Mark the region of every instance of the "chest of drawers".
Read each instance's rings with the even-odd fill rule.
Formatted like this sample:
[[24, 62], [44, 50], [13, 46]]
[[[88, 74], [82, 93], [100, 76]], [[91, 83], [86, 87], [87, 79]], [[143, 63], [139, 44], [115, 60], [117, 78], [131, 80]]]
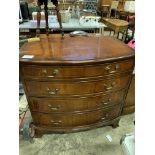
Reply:
[[72, 38], [66, 35], [64, 40], [61, 40], [59, 35], [46, 36], [42, 35], [40, 42], [27, 43], [22, 46], [19, 60], [20, 62], [20, 77], [23, 83], [25, 91], [35, 127], [35, 132], [37, 136], [47, 133], [57, 132], [58, 133], [62, 133], [80, 131], [94, 128], [108, 125], [117, 126], [120, 118], [129, 86], [131, 81], [134, 64], [134, 51], [117, 39], [109, 37], [78, 37]]

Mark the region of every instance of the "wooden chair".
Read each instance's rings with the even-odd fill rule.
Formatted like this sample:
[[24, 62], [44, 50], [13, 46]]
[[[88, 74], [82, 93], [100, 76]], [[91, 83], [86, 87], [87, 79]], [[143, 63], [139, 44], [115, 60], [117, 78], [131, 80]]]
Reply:
[[120, 32], [122, 31], [118, 32], [122, 34], [122, 40], [126, 43], [127, 43], [132, 39], [134, 38], [135, 28], [135, 16], [127, 16], [127, 20], [129, 24], [128, 23], [128, 27], [126, 31], [125, 31]]

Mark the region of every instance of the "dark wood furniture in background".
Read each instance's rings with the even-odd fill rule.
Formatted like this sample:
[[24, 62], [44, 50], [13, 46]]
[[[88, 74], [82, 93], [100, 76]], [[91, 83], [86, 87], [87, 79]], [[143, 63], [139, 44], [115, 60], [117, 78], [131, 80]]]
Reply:
[[128, 26], [128, 22], [124, 20], [117, 19], [103, 18], [102, 19], [103, 23], [108, 27], [114, 31], [114, 36], [116, 32], [117, 36], [118, 39], [119, 37], [119, 33], [123, 33], [122, 37], [122, 41], [127, 32]]
[[[53, 132], [62, 133], [73, 132], [91, 129], [98, 127], [110, 125], [114, 127], [118, 126], [119, 121], [122, 111], [129, 86], [132, 78], [132, 74], [134, 66], [134, 51], [125, 44], [113, 37], [97, 37], [93, 36], [87, 37], [71, 37], [67, 35], [65, 37], [62, 41], [60, 35], [41, 35], [41, 40], [38, 42], [27, 43], [22, 46], [20, 56], [20, 76], [22, 80], [33, 120], [35, 129], [36, 136], [40, 136], [45, 133], [49, 133]], [[25, 55], [34, 56], [31, 58], [22, 58]]]

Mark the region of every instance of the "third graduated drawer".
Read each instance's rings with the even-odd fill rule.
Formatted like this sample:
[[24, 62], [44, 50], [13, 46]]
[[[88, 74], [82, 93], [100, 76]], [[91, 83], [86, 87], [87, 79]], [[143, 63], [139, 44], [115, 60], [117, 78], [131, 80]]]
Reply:
[[38, 96], [42, 97], [55, 96], [64, 96], [68, 95], [73, 96], [89, 94], [103, 93], [110, 92], [122, 89], [124, 89], [127, 87], [128, 83], [130, 80], [130, 75], [125, 75], [121, 76], [111, 77], [111, 79], [99, 79], [91, 81], [61, 81], [57, 82], [53, 81], [33, 81], [29, 80], [25, 81], [26, 85], [26, 88], [29, 94], [29, 96]]
[[32, 66], [23, 66], [21, 72], [24, 76], [22, 76], [26, 79], [28, 78], [37, 79], [41, 79], [48, 78], [46, 79], [69, 78], [82, 78], [95, 77], [107, 75], [111, 75], [112, 74], [126, 72], [132, 70], [134, 63], [134, 61], [129, 59], [130, 60], [124, 60], [112, 63], [108, 63], [97, 65], [91, 65], [73, 66], [36, 66], [30, 65]]
[[30, 101], [29, 104], [31, 111], [38, 112], [52, 113], [71, 112], [90, 111], [96, 109], [107, 108], [105, 107], [113, 106], [117, 104], [122, 102], [123, 100], [124, 95], [124, 91], [118, 91], [114, 93], [112, 93], [101, 95], [96, 95], [85, 97], [64, 98], [44, 98], [30, 97], [29, 100]]

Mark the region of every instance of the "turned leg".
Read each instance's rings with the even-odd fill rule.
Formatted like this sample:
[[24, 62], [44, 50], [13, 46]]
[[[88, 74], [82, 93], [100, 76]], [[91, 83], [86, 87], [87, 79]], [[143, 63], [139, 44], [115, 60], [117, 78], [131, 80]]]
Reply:
[[61, 36], [62, 34], [62, 40], [64, 36], [64, 33], [62, 27], [61, 16], [59, 10], [58, 4], [54, 5], [56, 6], [56, 11], [59, 24], [60, 28]]
[[110, 37], [111, 35], [111, 29], [109, 35]]
[[37, 38], [40, 34], [40, 25], [41, 15], [40, 11], [41, 13], [41, 4], [38, 0], [38, 5], [37, 18], [37, 27], [36, 32]]
[[119, 31], [117, 34], [117, 39], [119, 39]]
[[48, 6], [47, 1], [45, 1], [44, 6], [45, 14], [46, 28], [46, 34], [49, 35], [49, 31], [48, 20], [48, 9], [47, 4]]
[[115, 32], [116, 33], [114, 30], [113, 36], [115, 36]]
[[111, 125], [113, 129], [114, 128], [119, 127], [119, 120], [116, 121]]
[[128, 32], [128, 27], [124, 32], [122, 39], [122, 41], [124, 41], [125, 42], [127, 38]]

